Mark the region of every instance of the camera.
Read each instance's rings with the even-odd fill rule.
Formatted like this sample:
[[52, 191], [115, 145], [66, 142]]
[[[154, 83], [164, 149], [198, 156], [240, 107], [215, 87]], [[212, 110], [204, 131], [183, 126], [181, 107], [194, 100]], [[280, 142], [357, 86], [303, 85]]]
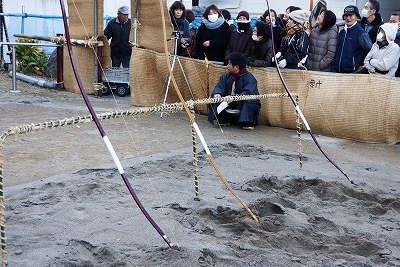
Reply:
[[181, 44], [181, 46], [182, 48], [187, 49], [190, 45], [190, 43], [188, 42], [184, 44]]

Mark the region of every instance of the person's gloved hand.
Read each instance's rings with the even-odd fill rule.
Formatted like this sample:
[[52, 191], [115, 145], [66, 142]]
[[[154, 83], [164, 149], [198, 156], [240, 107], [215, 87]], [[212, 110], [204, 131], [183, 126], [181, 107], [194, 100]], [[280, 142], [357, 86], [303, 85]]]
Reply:
[[279, 67], [281, 68], [285, 68], [287, 64], [286, 59], [282, 59], [282, 60], [278, 62]]
[[278, 52], [275, 56], [275, 57], [272, 57], [272, 62], [275, 62], [275, 58], [276, 56], [277, 61], [282, 55], [281, 52]]

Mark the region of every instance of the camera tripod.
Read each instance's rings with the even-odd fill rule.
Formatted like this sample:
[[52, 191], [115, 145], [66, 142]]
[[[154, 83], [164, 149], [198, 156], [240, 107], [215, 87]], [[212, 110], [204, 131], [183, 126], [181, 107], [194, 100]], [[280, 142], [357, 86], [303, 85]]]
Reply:
[[[179, 31], [173, 31], [174, 38], [168, 39], [170, 40], [174, 39], [174, 53], [173, 58], [171, 64], [171, 73], [172, 73], [174, 69], [175, 63], [177, 61], [179, 65], [186, 83], [188, 88], [191, 95], [192, 100], [195, 100], [194, 96], [184, 71], [178, 55], [178, 53], [177, 55], [179, 35], [180, 35]], [[161, 92], [160, 92], [158, 101], [157, 106], [160, 102], [161, 98], [164, 93], [165, 92], [163, 104], [166, 104], [166, 100], [168, 95], [170, 85], [172, 77], [171, 77], [170, 73], [168, 73], [165, 79]], [[161, 118], [163, 114], [161, 111]]]

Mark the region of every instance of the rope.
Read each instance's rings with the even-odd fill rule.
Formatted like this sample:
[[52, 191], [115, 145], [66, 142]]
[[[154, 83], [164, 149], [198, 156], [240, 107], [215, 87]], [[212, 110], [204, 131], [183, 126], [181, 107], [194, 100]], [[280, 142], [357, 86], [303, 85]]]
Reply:
[[[299, 165], [300, 170], [304, 169], [303, 168], [303, 157], [302, 152], [301, 135], [301, 120], [298, 112], [296, 109], [296, 118], [297, 128], [298, 144], [299, 162], [300, 167]], [[298, 105], [298, 96], [296, 96], [296, 102]]]
[[[199, 179], [198, 172], [198, 168], [197, 149], [197, 145], [196, 132], [194, 127], [192, 123], [191, 130], [192, 139], [193, 155], [193, 170], [194, 178], [195, 194], [195, 198], [193, 198], [197, 201], [200, 201], [199, 190], [198, 186], [199, 184], [198, 177]], [[195, 113], [193, 109], [190, 110], [194, 118], [195, 114]]]

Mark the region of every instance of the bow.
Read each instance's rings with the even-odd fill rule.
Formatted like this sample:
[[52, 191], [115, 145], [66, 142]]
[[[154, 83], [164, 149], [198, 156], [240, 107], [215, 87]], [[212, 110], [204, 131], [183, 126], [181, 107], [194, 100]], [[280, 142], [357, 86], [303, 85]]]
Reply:
[[[275, 63], [278, 74], [283, 85], [295, 108], [302, 120], [308, 132], [312, 138], [314, 142], [318, 148], [328, 161], [346, 177], [351, 184], [355, 184], [353, 180], [349, 178], [349, 176], [331, 159], [328, 156], [324, 151], [317, 140], [310, 127], [305, 117], [300, 108], [296, 102], [289, 89], [284, 79], [278, 64], [276, 64]], [[276, 55], [275, 51], [274, 42], [272, 42], [272, 46], [273, 54], [275, 61], [276, 63], [277, 61]], [[270, 23], [271, 39], [273, 40], [274, 36], [273, 35], [273, 28], [272, 23]], [[266, 0], [266, 2], [269, 14], [271, 14], [271, 12], [268, 0]]]
[[104, 142], [116, 165], [130, 193], [138, 206], [146, 218], [169, 246], [171, 249], [176, 249], [169, 239], [148, 213], [144, 207], [136, 194], [133, 189], [128, 179], [118, 158], [115, 151], [104, 130], [91, 104], [85, 91], [79, 74], [77, 68], [75, 61], [70, 38], [69, 30], [66, 13], [64, 5], [63, 0], [60, 0], [60, 2], [66, 38], [67, 43], [67, 47], [69, 52], [71, 64], [82, 95], [86, 104], [95, 123], [102, 137]]
[[179, 90], [175, 79], [174, 78], [173, 74], [169, 60], [168, 54], [167, 41], [165, 20], [163, 2], [162, 0], [159, 0], [162, 23], [163, 30], [164, 46], [164, 52], [169, 74], [175, 90], [186, 113], [202, 144], [210, 162], [220, 179], [225, 186], [238, 201], [246, 210], [254, 220], [254, 221], [258, 222], [259, 220], [247, 206], [239, 197], [233, 190], [228, 183], [224, 178], [217, 167], [212, 156], [203, 136], [197, 124], [194, 119], [194, 117], [191, 113]]

